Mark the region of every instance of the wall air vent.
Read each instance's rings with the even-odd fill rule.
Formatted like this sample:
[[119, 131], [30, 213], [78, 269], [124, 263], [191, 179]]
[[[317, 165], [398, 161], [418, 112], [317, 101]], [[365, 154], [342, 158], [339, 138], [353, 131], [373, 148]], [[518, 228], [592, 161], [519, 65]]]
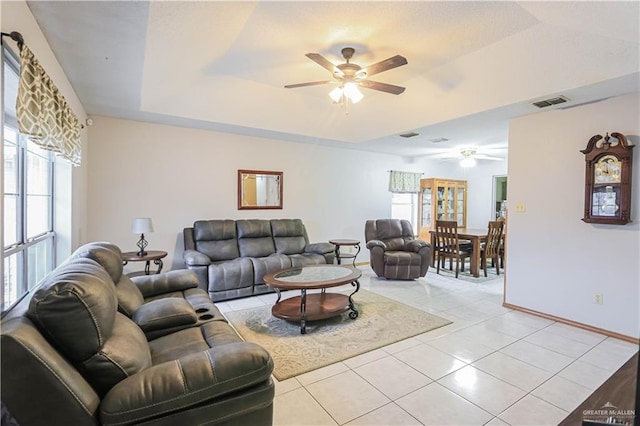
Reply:
[[414, 137], [419, 135], [419, 133], [413, 132], [409, 132], [398, 135], [404, 138], [409, 138]]
[[435, 143], [439, 143], [443, 142], [448, 141], [448, 139], [443, 137], [439, 137], [437, 138], [429, 139], [430, 142]]
[[557, 96], [559, 97], [555, 97], [539, 101], [533, 102], [531, 103], [535, 106], [539, 108], [543, 108], [567, 102], [569, 99], [563, 96]]

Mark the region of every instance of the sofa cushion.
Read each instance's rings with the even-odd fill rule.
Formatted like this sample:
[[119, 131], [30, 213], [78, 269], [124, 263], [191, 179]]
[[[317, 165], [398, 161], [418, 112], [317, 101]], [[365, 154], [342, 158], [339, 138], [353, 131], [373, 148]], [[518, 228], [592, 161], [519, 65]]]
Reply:
[[231, 261], [219, 262], [208, 266], [209, 281], [208, 286], [208, 291], [211, 292], [248, 287], [252, 285], [254, 281], [254, 270], [250, 258], [238, 258]]
[[151, 357], [146, 337], [140, 328], [128, 318], [122, 314], [116, 313], [115, 323], [111, 333], [102, 346], [94, 355], [76, 367], [102, 398], [117, 383], [128, 377], [145, 370], [151, 366]]
[[291, 262], [291, 267], [299, 267], [303, 266], [312, 265], [326, 264], [326, 260], [324, 256], [319, 254], [313, 253], [304, 253], [302, 254], [295, 254], [289, 255]]
[[254, 284], [264, 284], [264, 276], [269, 273], [289, 268], [291, 267], [291, 261], [290, 257], [282, 254], [273, 254], [269, 256], [257, 258], [249, 258], [253, 264], [253, 268], [255, 272], [254, 280]]
[[119, 247], [114, 244], [107, 242], [92, 242], [84, 245], [80, 247], [72, 254], [71, 258], [88, 258], [94, 260], [104, 268], [111, 277], [113, 282], [117, 283], [123, 274], [123, 266], [122, 253]]
[[279, 253], [289, 255], [303, 253], [308, 242], [306, 231], [301, 219], [274, 219], [270, 221], [271, 223], [272, 233], [276, 250]]
[[127, 316], [132, 317], [134, 313], [144, 302], [144, 298], [139, 288], [131, 280], [127, 275], [123, 275], [115, 287], [118, 300], [118, 310]]
[[84, 258], [70, 260], [46, 277], [42, 284], [31, 299], [27, 314], [53, 346], [66, 356], [101, 396], [123, 378], [143, 370], [151, 365], [151, 358], [146, 339], [140, 328], [123, 315], [117, 312], [118, 303], [115, 289], [108, 273], [98, 264], [92, 260]]
[[114, 244], [107, 242], [96, 242], [83, 245], [72, 254], [71, 259], [90, 259], [101, 265], [108, 273], [115, 287], [118, 300], [118, 310], [129, 317], [144, 303], [144, 298], [140, 290], [130, 279], [127, 275], [123, 274], [123, 265], [122, 254], [120, 248]]
[[240, 256], [245, 257], [264, 257], [275, 253], [275, 249], [271, 232], [271, 227], [269, 221], [265, 220], [257, 220], [240, 220], [236, 221], [238, 236], [238, 243]]
[[205, 254], [214, 261], [229, 260], [239, 257], [236, 228], [235, 220], [207, 220], [205, 221], [196, 221], [193, 228], [195, 247], [196, 250]]
[[134, 313], [133, 320], [145, 333], [152, 331], [171, 328], [175, 327], [192, 325], [197, 322], [198, 317], [194, 309], [185, 299], [179, 298], [165, 298], [147, 302]]
[[241, 342], [242, 340], [234, 330], [226, 323], [219, 321], [212, 321], [203, 324], [199, 327], [188, 328], [153, 340], [149, 343], [153, 364], [156, 365], [163, 362], [172, 361], [195, 352], [204, 351], [210, 348], [231, 343]]
[[109, 275], [96, 263], [87, 259], [83, 259], [78, 262], [74, 261], [66, 263], [47, 277], [31, 299], [27, 314], [30, 319], [42, 330], [44, 335], [72, 361], [83, 361], [99, 351], [105, 339], [111, 335], [117, 310], [117, 297]]

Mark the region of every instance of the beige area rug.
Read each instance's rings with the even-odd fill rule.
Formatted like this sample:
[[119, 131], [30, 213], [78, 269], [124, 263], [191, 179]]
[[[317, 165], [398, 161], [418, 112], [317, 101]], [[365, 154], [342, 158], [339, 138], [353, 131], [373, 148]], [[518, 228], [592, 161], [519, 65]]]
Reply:
[[[267, 349], [274, 361], [274, 376], [281, 381], [355, 356], [446, 325], [452, 322], [393, 300], [362, 289], [352, 297], [360, 316], [354, 320], [350, 319], [347, 312], [330, 319], [308, 322], [305, 335], [300, 334], [299, 323], [290, 322], [273, 317], [269, 306], [229, 312], [225, 314], [229, 321], [245, 341], [256, 343]], [[285, 297], [292, 297], [299, 292], [291, 292], [285, 293]]]

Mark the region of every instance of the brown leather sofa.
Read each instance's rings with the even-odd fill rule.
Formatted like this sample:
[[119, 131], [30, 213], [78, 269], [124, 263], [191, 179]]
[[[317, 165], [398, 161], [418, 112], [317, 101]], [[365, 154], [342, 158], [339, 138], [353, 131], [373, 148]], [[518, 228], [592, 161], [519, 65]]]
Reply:
[[204, 220], [196, 221], [193, 227], [185, 228], [183, 232], [185, 249], [183, 256], [186, 267], [197, 274], [200, 288], [207, 290], [212, 301], [220, 301], [274, 291], [264, 283], [263, 277], [268, 273], [288, 268], [309, 265], [333, 263], [335, 246], [327, 242], [310, 244], [305, 226], [300, 219], [280, 219], [262, 220], [258, 219], [232, 220]]
[[[117, 247], [107, 243], [95, 243], [81, 247], [64, 263], [49, 274], [40, 285], [3, 316], [0, 335], [1, 389], [3, 420], [12, 417], [21, 425], [119, 425], [140, 424], [193, 425], [198, 424], [231, 425], [239, 424], [272, 425], [274, 387], [271, 377], [273, 362], [268, 352], [258, 345], [242, 341], [202, 290], [195, 288], [197, 281], [193, 273], [187, 271], [141, 279], [139, 287], [122, 273], [122, 260]], [[134, 321], [144, 319], [140, 325]]]
[[392, 279], [404, 280], [415, 279], [426, 275], [431, 258], [431, 245], [422, 240], [416, 239], [410, 222], [406, 220], [392, 219], [379, 219], [377, 220], [367, 220], [365, 224], [365, 237], [366, 245], [370, 252], [370, 264], [377, 276]]

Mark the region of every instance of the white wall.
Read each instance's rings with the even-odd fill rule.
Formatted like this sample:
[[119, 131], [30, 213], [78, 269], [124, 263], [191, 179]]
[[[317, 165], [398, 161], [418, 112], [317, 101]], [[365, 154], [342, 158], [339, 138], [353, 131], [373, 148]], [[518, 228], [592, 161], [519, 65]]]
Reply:
[[[636, 93], [570, 109], [545, 112], [512, 120], [510, 124], [508, 197], [509, 203], [506, 302], [515, 305], [637, 338], [640, 334], [640, 152], [634, 148], [631, 215], [634, 222], [623, 226], [587, 224], [583, 222], [585, 160], [580, 150], [585, 148], [589, 139], [596, 134], [619, 132], [626, 135], [632, 144], [639, 145], [640, 125], [639, 97]], [[512, 208], [516, 202], [524, 202], [526, 211], [518, 214]], [[594, 305], [594, 293], [603, 293], [604, 305]]]
[[[117, 244], [125, 251], [137, 250], [135, 244], [139, 236], [130, 233], [132, 218], [150, 216], [156, 232], [146, 235], [150, 250], [167, 250], [166, 268], [182, 268], [182, 228], [191, 226], [195, 220], [234, 218], [301, 218], [305, 223], [311, 242], [327, 241], [332, 238], [351, 238], [361, 240], [363, 248], [356, 261], [368, 261], [368, 252], [364, 246], [364, 223], [368, 219], [389, 217], [391, 195], [388, 191], [388, 170], [421, 171], [416, 164], [406, 163], [398, 156], [249, 137], [245, 136], [101, 117], [94, 117], [94, 125], [89, 128], [90, 142], [89, 152], [88, 241], [108, 240]], [[237, 210], [237, 169], [283, 171], [283, 210]], [[139, 269], [139, 265], [131, 265], [131, 269]]]

